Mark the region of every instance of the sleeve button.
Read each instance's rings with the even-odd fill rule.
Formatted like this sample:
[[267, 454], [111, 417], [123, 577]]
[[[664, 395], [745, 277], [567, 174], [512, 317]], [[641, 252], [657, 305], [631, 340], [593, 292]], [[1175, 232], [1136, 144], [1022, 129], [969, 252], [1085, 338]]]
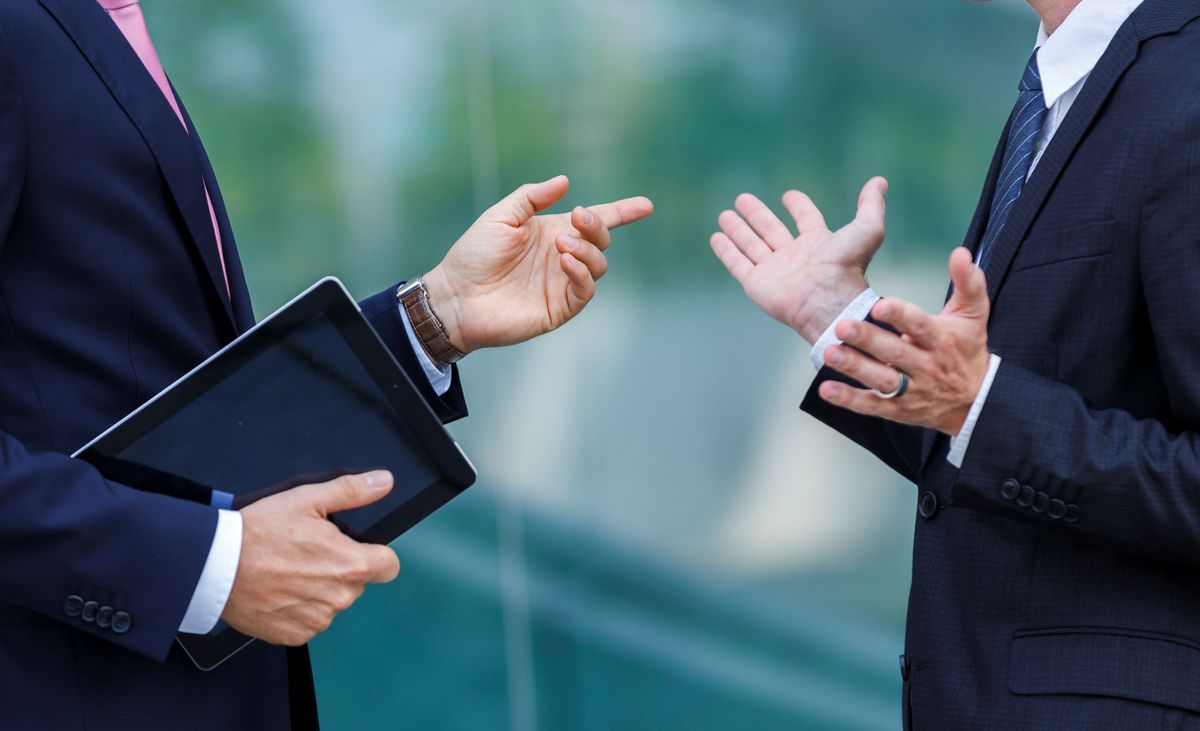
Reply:
[[1050, 505], [1051, 500], [1048, 494], [1039, 491], [1031, 508], [1035, 513], [1043, 513], [1047, 511]]
[[1080, 520], [1082, 511], [1077, 505], [1072, 504], [1067, 507], [1064, 519], [1066, 523], [1075, 523]]
[[1016, 479], [1009, 478], [1002, 483], [1001, 490], [1001, 496], [1010, 501], [1016, 499], [1020, 491], [1021, 487], [1020, 483]]
[[131, 617], [129, 613], [123, 611], [119, 611], [114, 613], [111, 619], [111, 630], [117, 634], [124, 634], [131, 628]]
[[84, 601], [81, 596], [73, 594], [68, 596], [64, 602], [62, 607], [64, 614], [70, 617], [78, 617], [81, 613], [84, 605]]
[[1053, 519], [1062, 519], [1067, 513], [1067, 506], [1065, 502], [1057, 498], [1051, 500], [1047, 515]]
[[1017, 501], [1018, 505], [1024, 507], [1028, 507], [1032, 505], [1035, 499], [1035, 492], [1032, 487], [1026, 485], [1021, 488]]
[[112, 607], [106, 605], [100, 607], [97, 612], [95, 620], [98, 627], [105, 628], [110, 627], [114, 611]]
[[80, 617], [83, 621], [90, 623], [94, 622], [96, 619], [96, 615], [99, 608], [98, 602], [94, 601], [86, 601], [83, 605]]

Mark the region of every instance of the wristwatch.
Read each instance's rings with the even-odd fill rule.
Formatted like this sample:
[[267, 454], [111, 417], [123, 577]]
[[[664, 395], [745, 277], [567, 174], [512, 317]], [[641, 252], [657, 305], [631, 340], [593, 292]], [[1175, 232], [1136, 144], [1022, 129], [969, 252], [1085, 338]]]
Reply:
[[443, 324], [429, 304], [427, 291], [420, 278], [400, 285], [396, 292], [396, 299], [406, 312], [418, 339], [428, 355], [434, 362], [449, 365], [461, 360], [466, 355], [452, 344]]

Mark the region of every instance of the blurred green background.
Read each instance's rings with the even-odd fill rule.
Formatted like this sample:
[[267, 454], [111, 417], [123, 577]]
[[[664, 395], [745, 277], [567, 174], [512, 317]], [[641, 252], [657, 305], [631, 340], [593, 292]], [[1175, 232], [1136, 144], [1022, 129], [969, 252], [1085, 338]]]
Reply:
[[837, 226], [849, 219], [859, 186], [874, 173], [890, 178], [889, 238], [872, 271], [875, 288], [937, 308], [945, 290], [944, 257], [963, 235], [1037, 27], [1033, 14], [1019, 2], [843, 0], [178, 0], [146, 3], [145, 10], [165, 65], [189, 106], [219, 174], [261, 317], [324, 274], [336, 274], [362, 296], [430, 268], [483, 208], [520, 183], [567, 172], [574, 182], [568, 205], [645, 193], [658, 204], [654, 219], [620, 232], [599, 300], [561, 333], [517, 348], [471, 355], [461, 370], [474, 416], [453, 428], [482, 471], [479, 484], [395, 544], [405, 567], [399, 582], [372, 590], [312, 647], [323, 720], [327, 729], [887, 729], [900, 727], [897, 655], [901, 652], [915, 496], [913, 488], [796, 409], [812, 375], [804, 342], [750, 306], [707, 248], [716, 217], [743, 190], [775, 203], [789, 186], [808, 191]]

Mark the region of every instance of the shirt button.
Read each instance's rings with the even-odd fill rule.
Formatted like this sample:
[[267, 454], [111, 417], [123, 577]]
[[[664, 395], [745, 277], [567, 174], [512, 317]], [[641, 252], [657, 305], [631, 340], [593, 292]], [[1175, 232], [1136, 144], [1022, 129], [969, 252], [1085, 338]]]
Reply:
[[63, 612], [70, 617], [78, 617], [81, 613], [84, 605], [84, 601], [81, 596], [73, 594], [67, 597], [63, 605]]
[[98, 627], [107, 628], [111, 625], [111, 623], [114, 612], [113, 607], [105, 605], [100, 607], [97, 612], [95, 620]]
[[932, 492], [926, 492], [921, 495], [918, 505], [918, 511], [921, 516], [927, 520], [933, 518], [937, 513], [939, 506], [937, 496]]
[[94, 601], [88, 601], [83, 604], [82, 611], [80, 616], [83, 621], [90, 623], [95, 621], [97, 612], [99, 608], [98, 602]]
[[119, 611], [114, 613], [111, 619], [111, 630], [117, 634], [124, 634], [131, 628], [131, 615], [123, 611]]

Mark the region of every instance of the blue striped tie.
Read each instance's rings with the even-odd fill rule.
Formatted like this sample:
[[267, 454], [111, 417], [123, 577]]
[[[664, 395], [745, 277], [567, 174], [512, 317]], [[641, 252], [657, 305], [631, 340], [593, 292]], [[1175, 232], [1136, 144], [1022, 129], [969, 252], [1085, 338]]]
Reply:
[[1037, 50], [1035, 50], [1027, 65], [1019, 86], [1019, 94], [1008, 136], [1002, 166], [993, 196], [989, 222], [981, 243], [976, 260], [980, 267], [984, 267], [986, 260], [1004, 227], [1024, 185], [1033, 161], [1036, 140], [1041, 131], [1046, 114], [1042, 85], [1037, 63]]

